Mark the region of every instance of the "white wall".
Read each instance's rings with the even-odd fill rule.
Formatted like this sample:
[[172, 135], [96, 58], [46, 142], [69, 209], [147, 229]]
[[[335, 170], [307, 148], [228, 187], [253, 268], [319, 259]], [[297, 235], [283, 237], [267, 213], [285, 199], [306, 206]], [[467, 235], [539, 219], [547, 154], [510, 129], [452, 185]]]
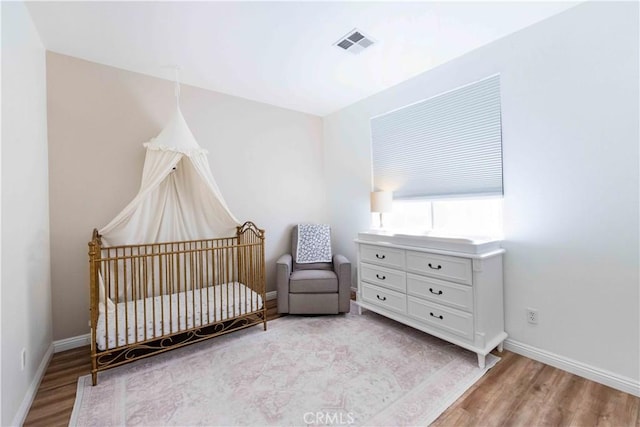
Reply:
[[[588, 2], [470, 53], [325, 118], [326, 167], [330, 220], [340, 239], [337, 245], [355, 261], [354, 236], [369, 226], [368, 195], [371, 186], [369, 117], [437, 94], [496, 73], [501, 73], [503, 122], [505, 243], [505, 325], [511, 339], [637, 384], [640, 378], [639, 209], [638, 4]], [[526, 324], [525, 307], [538, 308], [540, 319], [538, 326]]]
[[[172, 82], [49, 52], [47, 58], [52, 271], [54, 339], [63, 339], [88, 333], [89, 303], [87, 243], [93, 229], [105, 226], [138, 192], [144, 157], [143, 144], [160, 132], [173, 113], [175, 106], [174, 87]], [[275, 291], [275, 261], [283, 253], [289, 251], [291, 226], [299, 222], [323, 222], [327, 220], [323, 174], [322, 118], [189, 86], [183, 85], [181, 91], [181, 110], [199, 144], [208, 150], [212, 172], [230, 209], [240, 221], [251, 220], [266, 230], [267, 289]]]
[[[1, 306], [2, 328], [1, 361], [2, 414], [0, 422], [3, 426], [22, 421], [20, 415], [26, 415], [30, 398], [38, 384], [41, 364], [48, 361], [52, 340], [51, 313], [48, 187], [46, 103], [45, 51], [23, 2], [14, 3], [2, 2], [2, 172], [2, 219], [1, 223], [2, 241]], [[21, 351], [26, 348], [26, 368], [21, 370]]]

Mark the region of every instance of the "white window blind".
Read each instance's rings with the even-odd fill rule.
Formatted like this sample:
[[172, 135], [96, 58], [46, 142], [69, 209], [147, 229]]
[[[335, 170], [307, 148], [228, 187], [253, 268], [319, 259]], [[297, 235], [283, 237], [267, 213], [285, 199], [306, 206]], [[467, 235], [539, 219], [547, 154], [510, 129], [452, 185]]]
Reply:
[[394, 192], [394, 198], [453, 196], [498, 195], [503, 194], [500, 87], [499, 74], [477, 82], [376, 117], [371, 119], [373, 172], [375, 189]]

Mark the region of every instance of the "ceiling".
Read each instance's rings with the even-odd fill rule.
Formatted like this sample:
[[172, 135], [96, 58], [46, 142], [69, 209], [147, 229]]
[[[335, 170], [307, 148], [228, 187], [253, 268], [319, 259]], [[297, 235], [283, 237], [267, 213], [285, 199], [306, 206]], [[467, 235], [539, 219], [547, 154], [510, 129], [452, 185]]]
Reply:
[[[304, 112], [324, 116], [492, 41], [574, 6], [576, 2], [308, 2], [27, 2], [28, 7], [45, 47], [51, 51], [161, 78], [173, 79], [175, 72], [166, 66], [180, 65], [180, 80], [186, 84]], [[358, 28], [377, 42], [356, 56], [332, 45], [354, 28]]]

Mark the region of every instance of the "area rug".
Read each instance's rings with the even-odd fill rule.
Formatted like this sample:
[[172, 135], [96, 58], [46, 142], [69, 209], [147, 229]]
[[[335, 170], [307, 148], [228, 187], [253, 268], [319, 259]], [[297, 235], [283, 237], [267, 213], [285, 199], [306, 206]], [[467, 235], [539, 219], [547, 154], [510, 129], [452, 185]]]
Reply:
[[370, 312], [359, 315], [353, 314], [315, 317], [288, 316], [269, 322], [265, 333], [260, 326], [250, 328], [99, 373], [99, 385], [92, 387], [90, 375], [79, 378], [76, 400], [70, 422], [70, 426], [163, 425], [249, 426], [286, 425], [427, 425], [434, 420], [500, 359], [488, 354], [485, 369], [478, 368], [475, 354]]

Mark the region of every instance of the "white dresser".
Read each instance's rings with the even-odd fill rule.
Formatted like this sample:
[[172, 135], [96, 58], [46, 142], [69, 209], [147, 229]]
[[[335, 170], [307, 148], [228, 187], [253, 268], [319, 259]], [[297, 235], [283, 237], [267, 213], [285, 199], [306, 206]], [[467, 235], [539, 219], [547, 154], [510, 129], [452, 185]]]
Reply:
[[366, 232], [358, 234], [358, 282], [357, 303], [360, 309], [368, 309], [477, 353], [479, 367], [484, 368], [486, 355], [496, 347], [502, 352], [502, 344], [508, 335], [504, 332], [502, 250], [499, 241], [491, 240], [458, 239]]

